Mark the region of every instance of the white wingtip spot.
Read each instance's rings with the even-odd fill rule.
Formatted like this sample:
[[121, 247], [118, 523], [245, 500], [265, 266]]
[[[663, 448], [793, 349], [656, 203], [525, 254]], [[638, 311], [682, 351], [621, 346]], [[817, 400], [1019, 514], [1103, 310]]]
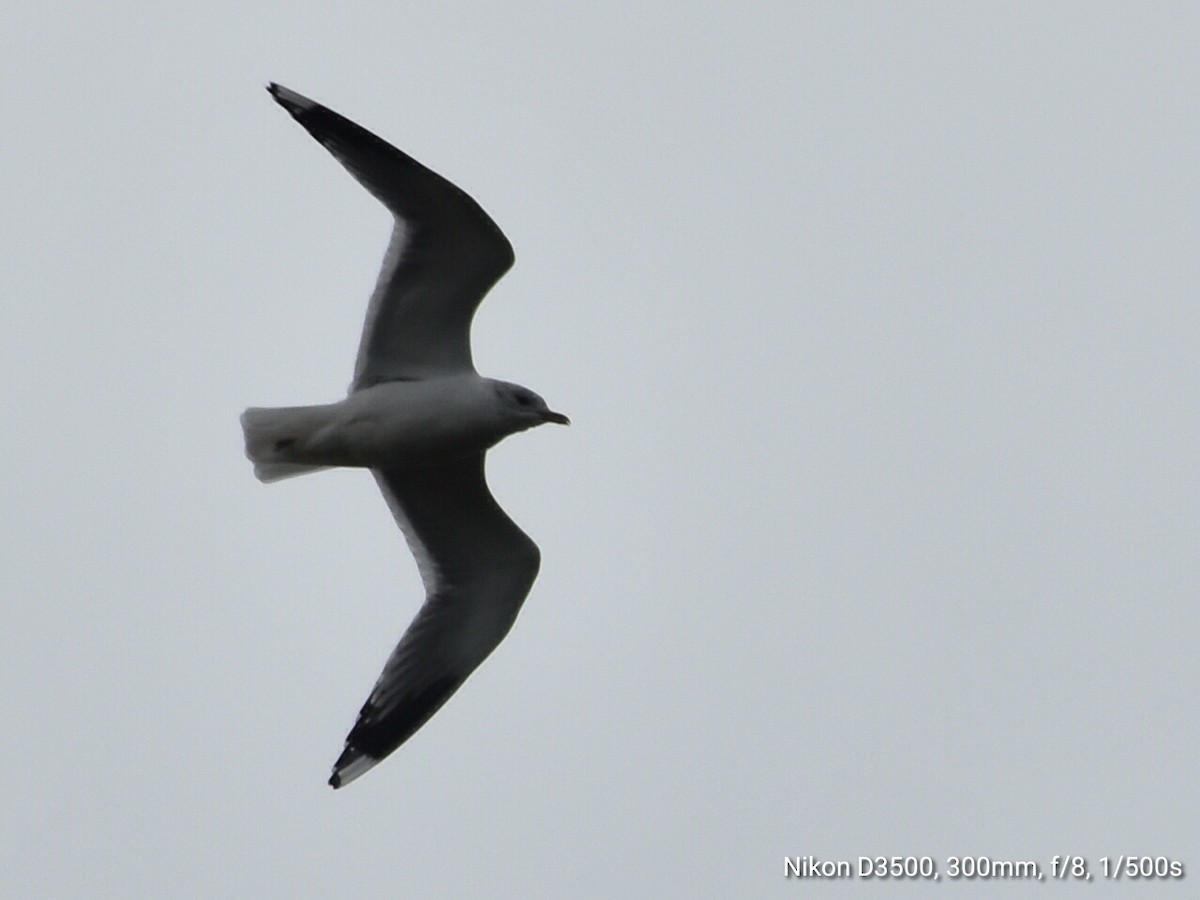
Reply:
[[343, 787], [355, 780], [376, 765], [380, 761], [366, 754], [362, 754], [340, 768], [336, 767], [329, 783], [335, 789]]

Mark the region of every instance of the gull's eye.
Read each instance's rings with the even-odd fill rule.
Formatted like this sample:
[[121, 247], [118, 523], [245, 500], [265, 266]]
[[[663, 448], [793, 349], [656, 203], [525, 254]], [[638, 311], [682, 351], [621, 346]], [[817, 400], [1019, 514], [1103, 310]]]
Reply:
[[527, 394], [516, 394], [516, 402], [523, 407], [527, 407], [533, 405], [533, 398]]

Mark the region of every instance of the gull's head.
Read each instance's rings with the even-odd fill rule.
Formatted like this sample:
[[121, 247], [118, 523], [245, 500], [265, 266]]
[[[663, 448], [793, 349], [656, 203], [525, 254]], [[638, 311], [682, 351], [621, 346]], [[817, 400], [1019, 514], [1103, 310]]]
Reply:
[[523, 430], [547, 423], [569, 425], [570, 421], [567, 416], [551, 410], [542, 397], [530, 390], [519, 385], [500, 381], [494, 381], [496, 392], [501, 402], [502, 413], [514, 430]]

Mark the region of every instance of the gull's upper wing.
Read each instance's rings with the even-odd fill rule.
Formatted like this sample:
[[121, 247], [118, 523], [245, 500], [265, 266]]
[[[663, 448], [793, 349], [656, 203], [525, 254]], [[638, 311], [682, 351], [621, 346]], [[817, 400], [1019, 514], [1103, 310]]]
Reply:
[[416, 558], [427, 593], [426, 600], [392, 654], [349, 735], [344, 750], [335, 765], [330, 784], [337, 788], [358, 777], [405, 742], [439, 709], [507, 634], [538, 572], [540, 555], [536, 544], [515, 525], [494, 500], [485, 482], [483, 454], [447, 463], [411, 469], [374, 471], [375, 477]]
[[380, 274], [368, 308], [351, 390], [358, 390], [382, 381], [421, 378], [473, 369], [469, 340], [470, 322], [482, 298], [514, 263], [513, 248], [496, 224], [468, 194], [396, 148], [336, 112], [273, 82], [268, 89], [274, 98], [368, 190], [392, 212], [396, 221]]

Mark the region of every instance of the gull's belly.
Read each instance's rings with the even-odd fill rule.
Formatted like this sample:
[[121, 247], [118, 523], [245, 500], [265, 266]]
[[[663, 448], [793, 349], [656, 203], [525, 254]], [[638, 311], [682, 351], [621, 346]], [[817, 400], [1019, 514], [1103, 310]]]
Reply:
[[402, 410], [387, 410], [380, 413], [354, 418], [345, 425], [343, 431], [345, 442], [362, 460], [363, 465], [383, 465], [409, 461], [434, 461], [443, 455], [482, 451], [494, 442], [487, 421], [478, 416], [462, 415], [428, 415], [420, 411]]
[[488, 395], [480, 391], [476, 378], [468, 379], [447, 379], [442, 382], [397, 382], [380, 384], [354, 394], [336, 406], [337, 412], [328, 426], [313, 436], [311, 448], [314, 456], [325, 457], [327, 464], [383, 468], [400, 465], [429, 463], [485, 450], [501, 438]]

